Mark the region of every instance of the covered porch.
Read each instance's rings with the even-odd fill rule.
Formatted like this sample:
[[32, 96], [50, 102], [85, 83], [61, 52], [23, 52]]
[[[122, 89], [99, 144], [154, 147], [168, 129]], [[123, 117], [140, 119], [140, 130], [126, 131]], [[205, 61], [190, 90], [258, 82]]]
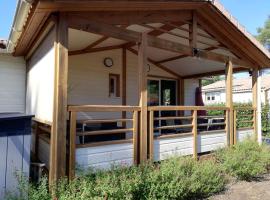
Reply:
[[[40, 3], [41, 11], [48, 10], [52, 13], [43, 26], [42, 42], [46, 43], [47, 39], [53, 41], [55, 53], [53, 57], [55, 73], [53, 111], [52, 121], [47, 122], [36, 117], [35, 152], [38, 158], [47, 165], [52, 181], [66, 174], [71, 178], [75, 176], [77, 168], [107, 169], [114, 165], [129, 166], [146, 162], [147, 160], [160, 161], [174, 155], [192, 155], [196, 159], [199, 154], [209, 152], [228, 145], [232, 145], [250, 135], [255, 135], [260, 141], [260, 96], [257, 95], [260, 90], [260, 70], [270, 62], [252, 42], [225, 14], [215, 10], [215, 6], [208, 2], [167, 2], [165, 10], [153, 6], [155, 2], [148, 2], [137, 8], [122, 5], [122, 9], [111, 6], [105, 11], [90, 6], [82, 10], [87, 3], [75, 4], [68, 1], [64, 3]], [[246, 117], [247, 128], [237, 130], [237, 120], [241, 108], [233, 108], [232, 93], [233, 72], [252, 71], [253, 83], [253, 106]], [[209, 107], [196, 104], [196, 89], [200, 87], [199, 79], [203, 77], [223, 74], [226, 78], [226, 107]], [[220, 115], [212, 115], [210, 111], [217, 111]], [[223, 27], [219, 23], [227, 25]]]

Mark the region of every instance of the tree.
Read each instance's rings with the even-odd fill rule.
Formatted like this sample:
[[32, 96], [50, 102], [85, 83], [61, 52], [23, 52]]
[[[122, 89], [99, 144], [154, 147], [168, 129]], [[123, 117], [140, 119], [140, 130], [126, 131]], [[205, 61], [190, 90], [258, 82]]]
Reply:
[[257, 38], [269, 51], [270, 49], [270, 16], [269, 16], [264, 25], [264, 27], [258, 28], [257, 31], [258, 33]]
[[205, 86], [216, 82], [222, 80], [224, 80], [224, 77], [222, 76], [213, 76], [211, 77], [207, 77], [206, 79], [202, 79], [202, 86]]

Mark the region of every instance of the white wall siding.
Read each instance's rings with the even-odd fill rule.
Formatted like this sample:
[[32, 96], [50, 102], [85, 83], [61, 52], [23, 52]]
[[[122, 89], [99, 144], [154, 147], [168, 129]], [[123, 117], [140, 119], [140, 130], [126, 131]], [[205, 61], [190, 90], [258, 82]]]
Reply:
[[254, 129], [248, 128], [245, 128], [237, 130], [237, 141], [241, 141], [240, 142], [246, 139], [251, 137], [251, 139], [254, 135]]
[[124, 143], [122, 144], [115, 144], [93, 147], [81, 148], [77, 148], [76, 151], [76, 163], [78, 168], [81, 169], [109, 169], [114, 166], [129, 166], [133, 165], [133, 144], [131, 143]]
[[[233, 95], [233, 102], [236, 103], [251, 103], [252, 101], [252, 91], [245, 91], [241, 92], [234, 92]], [[212, 104], [212, 102], [208, 102], [206, 98], [206, 93], [213, 93], [220, 92], [220, 100], [215, 102], [216, 103], [225, 103], [226, 101], [226, 95], [225, 90], [217, 90], [215, 91], [203, 92], [202, 94], [203, 100], [205, 104]], [[265, 103], [266, 92], [264, 91], [261, 92], [262, 99], [262, 103]]]
[[[199, 87], [199, 80], [197, 79], [188, 79], [184, 80], [184, 105], [187, 106], [195, 106], [195, 96], [196, 88]], [[192, 113], [189, 111], [185, 111], [185, 115], [189, 115]]]
[[25, 111], [25, 87], [26, 71], [25, 62], [23, 58], [21, 57], [13, 57], [12, 55], [6, 54], [0, 54], [0, 113], [8, 113], [15, 112], [24, 113]]
[[198, 135], [198, 153], [209, 152], [209, 151], [213, 151], [226, 146], [227, 144], [227, 136], [225, 131], [215, 131], [217, 132], [207, 133], [202, 133]]
[[193, 152], [193, 136], [189, 135], [191, 136], [179, 136], [179, 138], [162, 138], [154, 140], [154, 160], [157, 161], [164, 160], [170, 157], [174, 156], [178, 156], [191, 155]]
[[[112, 50], [101, 52], [78, 55], [69, 57], [69, 66], [68, 89], [68, 104], [107, 105], [121, 105], [122, 103], [122, 49], [117, 50]], [[138, 57], [127, 50], [127, 81], [126, 85], [127, 93], [127, 105], [138, 105], [139, 94], [138, 89]], [[121, 92], [120, 97], [109, 97], [109, 74], [120, 74], [120, 90]], [[105, 115], [107, 118], [120, 117], [120, 113], [117, 114], [113, 113], [80, 113], [78, 118], [104, 118]], [[163, 76], [172, 78], [176, 78], [174, 76], [150, 64], [150, 70], [147, 74], [158, 76]], [[112, 58], [114, 62], [113, 66], [109, 68], [104, 66], [103, 61], [107, 57]]]
[[34, 53], [30, 59], [29, 64], [27, 75], [27, 82], [26, 105], [26, 110], [27, 114], [34, 114], [36, 118], [52, 122], [53, 114], [54, 89], [55, 69], [55, 50], [54, 46], [55, 34], [54, 28], [47, 36]]

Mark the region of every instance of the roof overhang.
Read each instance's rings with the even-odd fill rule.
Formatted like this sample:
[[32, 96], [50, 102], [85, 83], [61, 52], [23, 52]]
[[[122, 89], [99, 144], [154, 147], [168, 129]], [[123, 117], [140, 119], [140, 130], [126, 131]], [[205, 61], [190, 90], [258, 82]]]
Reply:
[[[208, 32], [212, 33], [226, 45], [232, 48], [232, 50], [237, 51], [252, 61], [254, 65], [258, 66], [259, 68], [270, 67], [270, 55], [268, 51], [235, 20], [231, 17], [217, 1], [197, 0], [181, 1], [183, 0], [174, 1], [170, 0], [166, 1], [157, 0], [139, 1], [113, 1], [111, 4], [106, 1], [78, 0], [41, 0], [39, 1], [34, 1], [28, 11], [28, 14], [23, 16], [21, 20], [24, 25], [22, 30], [18, 37], [14, 37], [13, 33], [11, 33], [10, 39], [15, 38], [15, 40], [10, 42], [14, 44], [14, 56], [20, 56], [25, 55], [38, 34], [42, 29], [43, 26], [51, 13], [60, 12], [71, 12], [75, 13], [92, 11], [93, 12], [108, 12], [131, 11], [140, 13], [147, 12], [172, 13], [183, 12], [187, 10], [197, 10], [199, 17], [199, 23], [203, 24], [207, 24]], [[20, 18], [16, 17], [15, 16], [14, 23], [15, 25]], [[165, 18], [170, 15], [164, 15]], [[22, 11], [18, 10], [17, 13]], [[27, 9], [22, 7], [21, 9]]]

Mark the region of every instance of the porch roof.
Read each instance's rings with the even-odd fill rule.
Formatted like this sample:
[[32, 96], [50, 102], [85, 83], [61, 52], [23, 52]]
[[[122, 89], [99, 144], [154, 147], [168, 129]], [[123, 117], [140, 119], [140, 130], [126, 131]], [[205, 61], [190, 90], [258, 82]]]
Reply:
[[[270, 53], [230, 15], [218, 1], [195, 0], [161, 1], [112, 1], [112, 3], [102, 1], [82, 0], [73, 1], [69, 0], [60, 0], [49, 1], [35, 0], [29, 14], [24, 16], [25, 25], [17, 41], [13, 41], [14, 45], [14, 55], [26, 55], [29, 49], [51, 13], [59, 11], [69, 12], [77, 16], [90, 20], [95, 19], [103, 23], [113, 25], [127, 30], [131, 30], [137, 32], [145, 32], [158, 38], [164, 39], [182, 44], [188, 46], [190, 43], [190, 28], [192, 17], [192, 11], [196, 11], [198, 18], [198, 32], [196, 45], [198, 49], [246, 61], [257, 67], [262, 68], [270, 67]], [[149, 55], [150, 61], [167, 69], [180, 76], [187, 78], [211, 74], [220, 74], [224, 73], [225, 65], [221, 62], [205, 60], [187, 55], [152, 47], [149, 47]], [[69, 41], [69, 49], [72, 56], [86, 51], [93, 52], [93, 49], [100, 50], [106, 50], [112, 47], [122, 47], [127, 45], [127, 41], [110, 37], [100, 34], [81, 31], [73, 29], [69, 29], [70, 34]], [[247, 66], [241, 67], [235, 65], [235, 71], [246, 70]], [[127, 46], [131, 51], [136, 53], [136, 46]], [[19, 20], [15, 15], [14, 24]], [[10, 38], [13, 38], [13, 31]]]

